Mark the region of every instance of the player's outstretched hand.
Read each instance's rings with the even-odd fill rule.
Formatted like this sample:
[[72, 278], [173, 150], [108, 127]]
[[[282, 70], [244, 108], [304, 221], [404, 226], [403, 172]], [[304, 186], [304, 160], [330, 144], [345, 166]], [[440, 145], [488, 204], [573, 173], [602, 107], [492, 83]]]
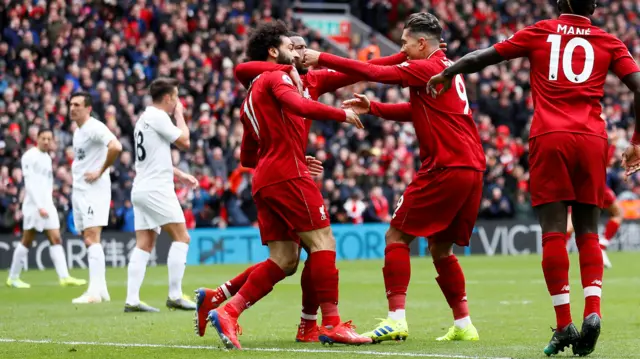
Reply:
[[317, 66], [319, 59], [321, 53], [317, 51], [309, 49], [306, 49], [305, 52], [303, 61], [305, 66]]
[[355, 126], [359, 129], [363, 129], [364, 127], [357, 114], [351, 109], [344, 109], [346, 118], [345, 122], [349, 123]]
[[[427, 85], [428, 90], [434, 98], [442, 94], [451, 88], [452, 82], [452, 78], [448, 78], [441, 73], [440, 74], [433, 76], [429, 81]], [[442, 89], [438, 92], [437, 88], [439, 85], [443, 85]]]
[[445, 42], [444, 38], [441, 38], [440, 41], [439, 47], [442, 51], [447, 52], [448, 48], [448, 44]]
[[43, 218], [45, 218], [45, 219], [49, 217], [48, 213], [45, 208], [41, 208], [37, 211], [39, 211], [39, 215]]
[[85, 173], [84, 178], [85, 176], [85, 181], [89, 183], [92, 183], [99, 179], [101, 175], [100, 171], [95, 171], [93, 172], [89, 172]]
[[354, 98], [349, 100], [343, 101], [342, 108], [345, 109], [350, 109], [354, 111], [357, 115], [368, 114], [370, 111], [370, 101], [366, 95], [354, 93]]
[[183, 184], [193, 189], [197, 188], [199, 184], [197, 179], [193, 176], [189, 174], [183, 173], [182, 173], [178, 176], [178, 180]]
[[318, 176], [322, 174], [324, 169], [323, 170], [322, 162], [316, 159], [315, 157], [311, 156], [306, 156], [305, 158], [306, 160], [306, 164], [308, 168], [310, 173], [312, 177]]
[[624, 152], [622, 155], [622, 166], [625, 170], [625, 179], [627, 179], [633, 174], [640, 170], [640, 145], [631, 144]]

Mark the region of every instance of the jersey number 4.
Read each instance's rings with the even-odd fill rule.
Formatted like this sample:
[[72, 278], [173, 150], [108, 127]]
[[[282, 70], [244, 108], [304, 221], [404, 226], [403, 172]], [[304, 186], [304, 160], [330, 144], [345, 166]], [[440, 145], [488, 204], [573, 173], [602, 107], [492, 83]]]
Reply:
[[[570, 82], [578, 84], [586, 82], [592, 74], [595, 56], [593, 47], [586, 39], [579, 37], [574, 37], [566, 44], [564, 50], [562, 58], [562, 68], [565, 76]], [[562, 37], [561, 35], [553, 34], [548, 36], [547, 42], [551, 43], [551, 51], [549, 67], [549, 81], [555, 81], [558, 79], [558, 75]], [[584, 68], [580, 74], [575, 74], [572, 67], [574, 50], [578, 47], [583, 47], [585, 54]]]
[[144, 139], [143, 133], [138, 131], [135, 135], [136, 143], [136, 156], [138, 161], [143, 161], [146, 157], [146, 151], [143, 145]]

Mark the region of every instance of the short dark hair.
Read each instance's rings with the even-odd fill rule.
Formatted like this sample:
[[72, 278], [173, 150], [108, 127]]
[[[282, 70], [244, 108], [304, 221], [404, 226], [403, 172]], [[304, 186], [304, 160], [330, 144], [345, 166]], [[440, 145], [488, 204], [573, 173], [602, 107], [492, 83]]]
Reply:
[[593, 14], [597, 5], [595, 0], [562, 0], [559, 5], [559, 10], [563, 13], [571, 13], [576, 15], [589, 16]]
[[87, 107], [91, 107], [92, 105], [93, 100], [91, 94], [90, 94], [87, 92], [75, 92], [77, 93], [73, 93], [70, 97], [70, 100], [77, 97], [83, 97], [84, 99], [84, 106]]
[[172, 94], [174, 90], [179, 84], [178, 80], [171, 78], [161, 77], [156, 79], [150, 84], [149, 88], [149, 92], [153, 102], [158, 102], [162, 100], [163, 96], [168, 94]]
[[247, 50], [247, 56], [253, 61], [266, 61], [269, 56], [269, 48], [278, 48], [282, 43], [282, 37], [289, 37], [289, 32], [285, 23], [280, 20], [272, 22], [263, 23], [258, 26], [251, 34], [248, 41]]
[[49, 132], [53, 134], [53, 132], [50, 128], [40, 127], [38, 131], [37, 137], [38, 137], [42, 134], [44, 133]]
[[409, 16], [407, 20], [404, 28], [409, 30], [412, 34], [423, 33], [436, 36], [438, 40], [441, 38], [442, 32], [442, 28], [439, 21], [437, 17], [429, 13], [423, 12], [419, 13], [415, 13]]
[[293, 31], [289, 31], [287, 35], [289, 37], [301, 37], [303, 36], [298, 33]]

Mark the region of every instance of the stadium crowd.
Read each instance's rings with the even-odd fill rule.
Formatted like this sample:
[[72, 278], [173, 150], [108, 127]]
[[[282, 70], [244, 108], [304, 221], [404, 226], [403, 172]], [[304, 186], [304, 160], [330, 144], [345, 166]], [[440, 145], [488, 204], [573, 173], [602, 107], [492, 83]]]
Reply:
[[[133, 232], [133, 213], [130, 196], [133, 177], [132, 136], [136, 118], [150, 101], [145, 88], [156, 76], [173, 76], [181, 82], [180, 95], [192, 133], [192, 151], [186, 152], [173, 151], [174, 165], [194, 175], [200, 180], [200, 188], [194, 191], [175, 184], [189, 228], [251, 225], [257, 220], [250, 189], [251, 170], [239, 166], [239, 145], [243, 134], [238, 112], [246, 91], [233, 78], [234, 65], [246, 61], [243, 51], [247, 33], [257, 22], [281, 17], [291, 29], [303, 35], [312, 49], [324, 49], [321, 37], [293, 19], [292, 8], [277, 0], [172, 2], [159, 0], [121, 2], [106, 0], [100, 6], [76, 0], [32, 1], [0, 3], [0, 222], [0, 232], [17, 233], [21, 227], [20, 204], [25, 193], [19, 158], [34, 143], [39, 126], [53, 128], [55, 139], [53, 155], [55, 185], [54, 198], [66, 230], [74, 232], [70, 209], [72, 148], [71, 141], [75, 125], [69, 121], [67, 99], [75, 91], [89, 91], [93, 96], [93, 115], [104, 122], [120, 138], [125, 150], [112, 171], [112, 206], [109, 228]], [[412, 125], [384, 121], [364, 115], [364, 131], [320, 121], [312, 127], [307, 153], [324, 162], [325, 172], [317, 181], [326, 199], [333, 223], [389, 222], [394, 205], [419, 166], [416, 140]], [[528, 197], [528, 134], [532, 113], [527, 60], [515, 60], [466, 77], [467, 92], [486, 152], [485, 196], [481, 205], [481, 219], [531, 218], [533, 214]], [[487, 47], [535, 21], [556, 16], [553, 0], [483, 1], [459, 0], [363, 0], [352, 1], [353, 13], [397, 42], [402, 31], [404, 18], [416, 11], [435, 12], [445, 26], [448, 55], [452, 60], [474, 49]], [[635, 198], [640, 192], [638, 175], [627, 183], [621, 180], [620, 156], [633, 128], [631, 95], [612, 74], [606, 85], [603, 106], [615, 152], [607, 182], [622, 198]], [[637, 60], [640, 55], [640, 3], [630, 0], [600, 1], [607, 4], [595, 13], [593, 22], [622, 39]], [[337, 106], [355, 91], [391, 103], [408, 101], [408, 90], [370, 83], [360, 83], [323, 96], [320, 101]], [[375, 43], [353, 37], [350, 57], [375, 57]]]

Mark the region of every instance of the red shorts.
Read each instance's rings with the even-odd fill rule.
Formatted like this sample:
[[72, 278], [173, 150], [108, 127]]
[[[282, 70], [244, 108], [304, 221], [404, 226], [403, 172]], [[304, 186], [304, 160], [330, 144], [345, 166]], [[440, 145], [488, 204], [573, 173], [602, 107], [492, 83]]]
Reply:
[[430, 241], [445, 242], [453, 242], [460, 246], [468, 246], [474, 225], [476, 221], [482, 197], [483, 183], [483, 173], [472, 169], [456, 168], [446, 168], [428, 172], [422, 169], [418, 172], [417, 177], [411, 182], [399, 200], [390, 225], [406, 234], [418, 237], [427, 237]]
[[532, 206], [537, 206], [548, 203], [569, 201], [603, 207], [606, 184], [606, 173], [608, 146], [608, 140], [597, 136], [564, 132], [553, 132], [530, 139], [530, 153], [529, 157], [530, 169], [530, 186]]
[[601, 208], [608, 208], [612, 206], [617, 199], [615, 192], [610, 188], [606, 186], [605, 190], [603, 207]]
[[291, 240], [299, 244], [300, 240], [296, 233], [310, 231], [324, 228], [330, 225], [329, 217], [325, 208], [324, 200], [318, 188], [311, 178], [301, 177], [270, 185], [262, 188], [253, 196], [257, 209], [257, 214], [261, 238], [264, 245], [271, 241]]

